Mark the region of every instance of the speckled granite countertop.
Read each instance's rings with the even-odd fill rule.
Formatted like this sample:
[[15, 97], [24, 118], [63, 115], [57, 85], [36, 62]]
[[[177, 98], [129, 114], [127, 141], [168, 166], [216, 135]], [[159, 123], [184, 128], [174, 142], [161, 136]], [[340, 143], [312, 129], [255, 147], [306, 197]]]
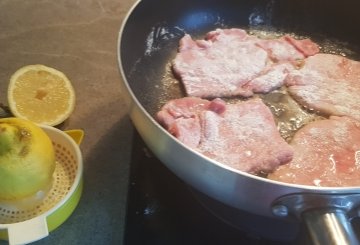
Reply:
[[[124, 102], [121, 96], [120, 81], [117, 60], [117, 41], [120, 25], [126, 13], [135, 1], [131, 0], [61, 0], [57, 1], [43, 0], [1, 0], [0, 5], [0, 102], [7, 104], [6, 95], [7, 85], [11, 74], [24, 65], [35, 64], [44, 64], [63, 71], [73, 83], [77, 97], [75, 111], [61, 129], [69, 129], [80, 128], [85, 131], [85, 137], [81, 146], [84, 160], [84, 189], [82, 197], [77, 208], [69, 219], [47, 237], [33, 244], [122, 244], [124, 227], [129, 170], [129, 162], [133, 129], [130, 120], [127, 116]], [[0, 240], [1, 245], [8, 243]]]

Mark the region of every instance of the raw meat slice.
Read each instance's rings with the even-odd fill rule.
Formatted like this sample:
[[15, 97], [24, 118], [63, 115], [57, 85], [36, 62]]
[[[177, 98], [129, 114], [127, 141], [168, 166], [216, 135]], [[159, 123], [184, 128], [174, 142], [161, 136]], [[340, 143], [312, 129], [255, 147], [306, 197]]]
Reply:
[[328, 119], [312, 122], [300, 129], [295, 135], [291, 143], [294, 150], [294, 158], [290, 163], [281, 166], [267, 177], [279, 181], [297, 184], [332, 187], [351, 186], [360, 186], [360, 123], [353, 119], [346, 117], [341, 117], [333, 116]]
[[219, 41], [228, 42], [234, 40], [236, 41], [241, 40], [247, 40], [251, 38], [256, 38], [248, 35], [246, 31], [241, 29], [236, 28], [232, 28], [230, 29], [217, 29], [206, 34], [205, 39], [208, 40], [215, 41]]
[[274, 90], [275, 89], [279, 88], [283, 85], [286, 78], [289, 72], [293, 70], [295, 68], [289, 63], [283, 63], [279, 64], [276, 64], [271, 66], [268, 71], [264, 72], [264, 74], [260, 75], [254, 79], [244, 86], [248, 91], [252, 91], [252, 93], [268, 93]]
[[245, 84], [257, 76], [263, 71], [267, 64], [267, 52], [255, 44], [255, 42], [243, 31], [237, 29], [219, 30], [208, 33], [208, 40], [201, 40], [195, 41], [187, 34], [181, 39], [179, 51], [172, 63], [174, 72], [180, 77], [188, 96], [201, 97], [205, 98], [228, 97], [238, 95], [247, 97], [253, 94], [241, 88]]
[[212, 101], [204, 100], [199, 98], [193, 97], [188, 97], [180, 99], [172, 100], [166, 103], [158, 113], [156, 117], [158, 122], [162, 125], [172, 134], [182, 142], [190, 147], [194, 148], [198, 146], [201, 138], [201, 127], [199, 118], [198, 114], [205, 110], [211, 110], [217, 113], [222, 113], [225, 109], [225, 102], [219, 99], [215, 99]]
[[[190, 35], [185, 35], [180, 41], [179, 51], [171, 64], [175, 73], [181, 80], [184, 86], [187, 95], [192, 96], [205, 98], [228, 97], [237, 96], [248, 97], [252, 96], [254, 92], [259, 93], [267, 93], [283, 85], [285, 76], [288, 69], [280, 71], [278, 67], [279, 64], [286, 63], [297, 65], [296, 61], [310, 55], [317, 53], [318, 49], [317, 45], [308, 39], [302, 40], [296, 40], [288, 36], [277, 39], [260, 39], [255, 36], [249, 35], [244, 30], [235, 28], [231, 29], [218, 29], [207, 34], [204, 40], [193, 40]], [[257, 79], [253, 82], [254, 86], [250, 84], [255, 79]]]
[[288, 90], [294, 99], [304, 106], [315, 110], [325, 115], [350, 116], [360, 120], [360, 62], [351, 60], [341, 56], [329, 54], [317, 54], [306, 59], [304, 65], [301, 69], [290, 72], [286, 79]]
[[183, 98], [170, 101], [158, 112], [157, 119], [167, 130], [185, 144], [208, 157], [235, 169], [255, 174], [262, 172], [266, 173], [272, 171], [280, 165], [289, 162], [292, 158], [293, 152], [291, 148], [280, 135], [278, 131], [272, 114], [269, 108], [259, 99], [250, 99], [250, 100], [233, 104], [227, 104], [219, 98], [211, 101], [190, 97]]
[[275, 62], [291, 61], [291, 62], [311, 56], [319, 53], [319, 48], [317, 44], [313, 42], [309, 39], [305, 39], [299, 40], [293, 38], [290, 36], [286, 35], [282, 37], [277, 39], [259, 39], [257, 42], [258, 45], [268, 52], [270, 58]]
[[312, 56], [320, 52], [318, 45], [310, 40], [311, 39], [307, 39], [299, 40], [295, 39], [290, 36], [286, 35], [285, 37], [284, 35], [284, 39], [290, 43], [300, 52], [306, 57]]
[[293, 45], [289, 42], [283, 36], [282, 38], [276, 39], [267, 39], [261, 40], [260, 38], [257, 42], [258, 45], [262, 48], [268, 52], [269, 56], [274, 62], [283, 61], [292, 61], [300, 59], [304, 59], [306, 56], [301, 52]]

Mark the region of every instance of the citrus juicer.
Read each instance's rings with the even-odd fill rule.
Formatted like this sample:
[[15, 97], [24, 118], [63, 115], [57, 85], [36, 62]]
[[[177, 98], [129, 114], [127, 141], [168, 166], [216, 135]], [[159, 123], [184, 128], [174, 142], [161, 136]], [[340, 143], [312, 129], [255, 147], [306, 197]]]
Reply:
[[53, 177], [53, 183], [50, 189], [45, 193], [40, 202], [35, 205], [11, 205], [4, 203], [0, 203], [0, 240], [8, 240], [10, 245], [25, 244], [39, 240], [49, 235], [49, 233], [61, 225], [72, 213], [79, 202], [83, 187], [83, 164], [82, 155], [79, 147], [84, 135], [84, 131], [79, 129], [63, 131], [54, 127], [43, 125], [39, 125], [51, 139], [54, 147], [56, 160], [56, 165]]

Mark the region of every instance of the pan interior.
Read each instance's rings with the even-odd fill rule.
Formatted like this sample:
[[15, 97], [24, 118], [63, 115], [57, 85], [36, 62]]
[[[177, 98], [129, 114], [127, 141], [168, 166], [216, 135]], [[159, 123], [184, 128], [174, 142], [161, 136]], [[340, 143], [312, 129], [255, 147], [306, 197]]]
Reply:
[[360, 25], [360, 19], [355, 12], [356, 7], [360, 7], [360, 3], [353, 1], [339, 5], [328, 1], [245, 1], [205, 1], [183, 1], [171, 2], [160, 0], [142, 2], [131, 14], [123, 30], [120, 50], [123, 69], [130, 87], [143, 107], [153, 116], [165, 102], [171, 99], [183, 97], [185, 95], [181, 84], [173, 75], [171, 68], [171, 62], [176, 54], [180, 38], [186, 33], [190, 34], [193, 38], [202, 38], [209, 31], [219, 28], [242, 28], [253, 34], [265, 37], [280, 36], [286, 34], [299, 38], [310, 38], [321, 46], [321, 52], [340, 54], [353, 59], [360, 60], [360, 41], [359, 34], [354, 30], [355, 20]]
[[[360, 60], [360, 36], [353, 28], [360, 25], [360, 17], [356, 11], [360, 6], [360, 1], [346, 1], [341, 4], [337, 2], [320, 0], [316, 1], [307, 0], [303, 1], [252, 0], [236, 1], [232, 0], [218, 1], [175, 1], [155, 0], [141, 2], [130, 15], [123, 30], [120, 47], [122, 67], [129, 86], [136, 98], [148, 113], [153, 117], [166, 102], [172, 99], [184, 97], [185, 93], [181, 83], [173, 74], [171, 67], [171, 62], [175, 57], [180, 39], [186, 33], [190, 34], [194, 39], [201, 39], [208, 32], [217, 28], [243, 28], [251, 34], [267, 38], [288, 34], [296, 38], [310, 38], [320, 45], [321, 52], [339, 54], [355, 60]], [[322, 118], [322, 116], [308, 108], [301, 108], [287, 93], [284, 89], [280, 89], [266, 95], [259, 95], [271, 109], [277, 120], [280, 132], [285, 139], [289, 141], [296, 130], [308, 122]], [[230, 103], [243, 99], [239, 98], [225, 99]]]

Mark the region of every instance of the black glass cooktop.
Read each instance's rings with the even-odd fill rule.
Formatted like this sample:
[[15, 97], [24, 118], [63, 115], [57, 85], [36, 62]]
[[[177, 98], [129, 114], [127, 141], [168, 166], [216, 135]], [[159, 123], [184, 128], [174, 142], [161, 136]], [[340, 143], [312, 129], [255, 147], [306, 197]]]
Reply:
[[[288, 242], [270, 240], [259, 236], [253, 232], [244, 231], [227, 223], [220, 219], [211, 212], [201, 203], [190, 187], [183, 182], [171, 172], [155, 157], [151, 153], [147, 148], [137, 133], [135, 134], [130, 171], [130, 182], [128, 196], [128, 201], [124, 243], [127, 245], [148, 244], [164, 245], [201, 244], [211, 245], [224, 244], [230, 245], [235, 244], [275, 245], [295, 244], [295, 242]], [[248, 223], [256, 232], [257, 227], [265, 226], [262, 222], [255, 219], [248, 219], [253, 223]], [[272, 225], [265, 224], [270, 231]], [[284, 235], [287, 232], [285, 228]]]

